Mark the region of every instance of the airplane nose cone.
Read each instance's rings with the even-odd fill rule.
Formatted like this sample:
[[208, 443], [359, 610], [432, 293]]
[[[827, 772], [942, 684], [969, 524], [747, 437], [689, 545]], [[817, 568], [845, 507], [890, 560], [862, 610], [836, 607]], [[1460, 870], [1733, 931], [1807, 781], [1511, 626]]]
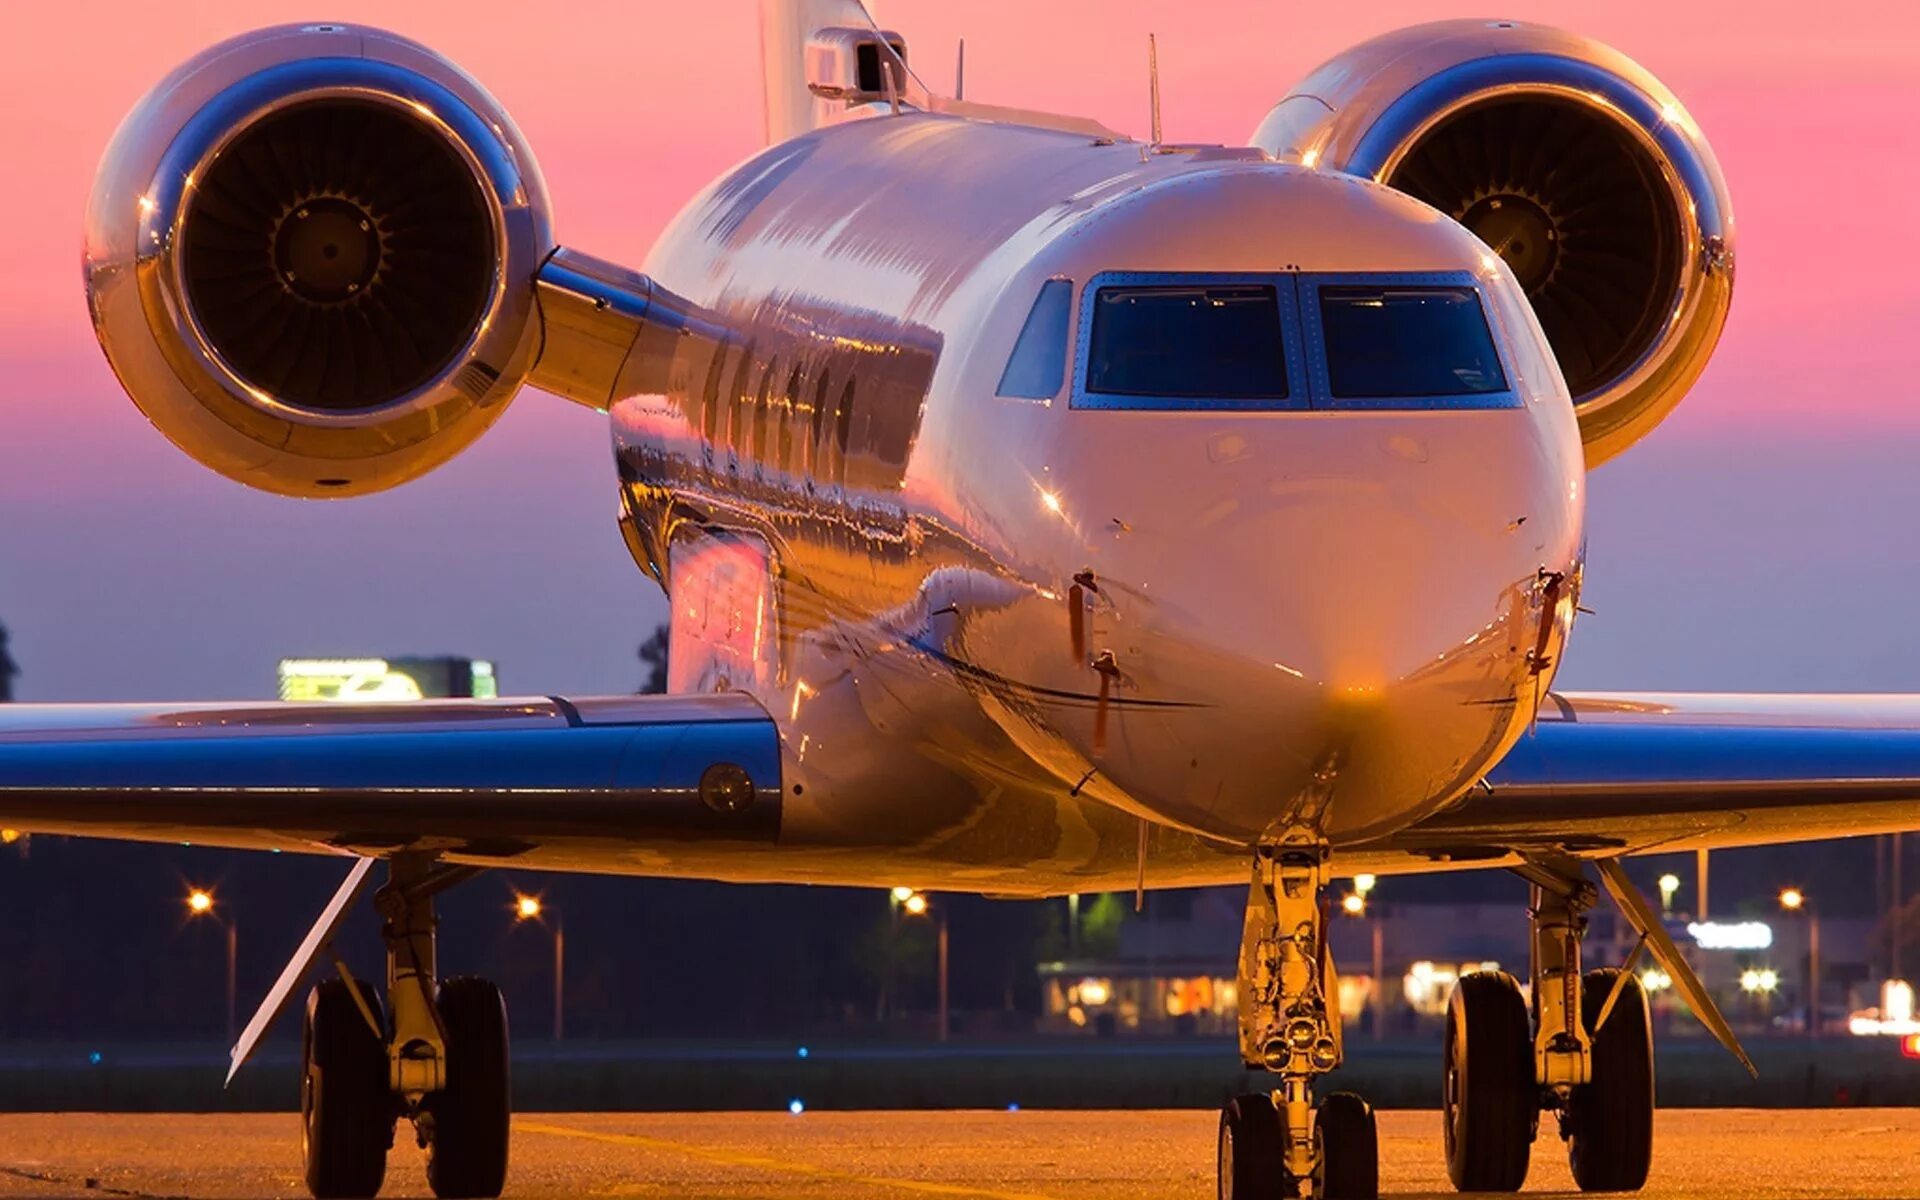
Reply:
[[1445, 510], [1418, 513], [1364, 487], [1319, 486], [1228, 525], [1225, 539], [1238, 555], [1228, 562], [1169, 564], [1140, 595], [1114, 597], [1108, 640], [1134, 650], [1114, 655], [1126, 687], [1114, 695], [1180, 701], [1184, 707], [1119, 704], [1107, 717], [1111, 728], [1091, 756], [1111, 781], [1134, 795], [1153, 796], [1168, 814], [1209, 832], [1252, 840], [1297, 822], [1315, 826], [1335, 841], [1365, 840], [1414, 821], [1469, 786], [1503, 750], [1531, 712], [1543, 615], [1551, 627], [1572, 601], [1549, 590], [1536, 547], [1501, 523], [1491, 530]]

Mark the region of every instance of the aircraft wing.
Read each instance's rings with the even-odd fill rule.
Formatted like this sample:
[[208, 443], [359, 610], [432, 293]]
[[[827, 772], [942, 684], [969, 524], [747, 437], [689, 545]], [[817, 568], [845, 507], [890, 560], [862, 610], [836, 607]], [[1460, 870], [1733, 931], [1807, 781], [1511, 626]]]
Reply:
[[1551, 695], [1535, 726], [1476, 790], [1455, 805], [1393, 838], [1394, 847], [1457, 864], [1555, 848], [1599, 855], [1796, 841], [1920, 829], [1920, 695], [1776, 695], [1571, 693]]
[[569, 844], [695, 841], [773, 842], [780, 826], [781, 783], [778, 732], [763, 709], [743, 695], [427, 701], [379, 704], [0, 705], [0, 826], [20, 831], [265, 849], [382, 856], [403, 850], [436, 850], [451, 860], [498, 864], [536, 847], [563, 852]]

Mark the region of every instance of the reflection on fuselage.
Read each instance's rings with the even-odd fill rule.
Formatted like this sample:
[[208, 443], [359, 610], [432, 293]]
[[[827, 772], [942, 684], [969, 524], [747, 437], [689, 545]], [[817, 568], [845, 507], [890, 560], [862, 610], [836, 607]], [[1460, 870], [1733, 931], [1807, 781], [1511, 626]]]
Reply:
[[[1387, 189], [1216, 148], [1154, 155], [1052, 131], [911, 114], [845, 122], [765, 152], [692, 202], [646, 264], [650, 277], [700, 308], [713, 335], [680, 337], [664, 390], [619, 400], [613, 421], [631, 544], [664, 564], [675, 610], [671, 673], [674, 690], [747, 689], [781, 721], [793, 787], [783, 838], [828, 845], [881, 825], [935, 856], [997, 870], [1045, 825], [1061, 862], [1092, 855], [1117, 811], [1241, 844], [1294, 821], [1351, 844], [1408, 824], [1464, 793], [1513, 741], [1545, 690], [1575, 609], [1584, 476], [1573, 411], [1553, 360], [1513, 279], [1465, 230]], [[1282, 281], [1292, 402], [1283, 411], [1069, 404], [1086, 380], [1085, 288], [1112, 273], [1156, 279], [1265, 275]], [[1502, 405], [1329, 408], [1310, 403], [1326, 386], [1289, 280], [1317, 275], [1443, 273], [1480, 300], [1503, 363], [1473, 362], [1473, 392], [1509, 384]], [[1052, 397], [995, 395], [1036, 296], [1051, 279], [1074, 288], [1065, 377]]]

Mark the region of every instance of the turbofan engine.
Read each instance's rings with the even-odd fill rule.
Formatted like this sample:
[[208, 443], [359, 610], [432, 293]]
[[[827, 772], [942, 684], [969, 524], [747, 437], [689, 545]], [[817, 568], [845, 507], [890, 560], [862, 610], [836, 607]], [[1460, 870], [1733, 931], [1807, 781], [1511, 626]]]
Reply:
[[416, 478], [456, 454], [496, 419], [527, 374], [540, 342], [533, 279], [553, 246], [546, 189], [528, 146], [501, 106], [460, 69], [415, 42], [369, 28], [305, 24], [262, 30], [212, 47], [175, 70], [142, 99], [117, 130], [99, 169], [87, 211], [84, 267], [95, 330], [121, 383], [150, 420], [186, 453], [231, 478], [268, 491], [307, 496], [366, 493]]
[[1526, 290], [1575, 401], [1590, 467], [1616, 455], [1658, 425], [1698, 378], [1720, 337], [1733, 286], [1732, 217], [1726, 185], [1709, 146], [1676, 98], [1641, 66], [1601, 43], [1552, 28], [1509, 21], [1451, 21], [1414, 27], [1362, 43], [1309, 74], [1261, 123], [1252, 142], [1279, 157], [1375, 179], [1424, 201], [1470, 229], [1502, 256]]

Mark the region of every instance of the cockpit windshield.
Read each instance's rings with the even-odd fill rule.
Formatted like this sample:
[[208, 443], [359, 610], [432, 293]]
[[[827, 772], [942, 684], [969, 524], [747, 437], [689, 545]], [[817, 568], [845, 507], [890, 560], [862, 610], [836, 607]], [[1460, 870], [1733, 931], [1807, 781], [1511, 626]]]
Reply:
[[1431, 287], [1328, 285], [1319, 287], [1318, 304], [1330, 390], [1334, 399], [1428, 398], [1504, 392], [1508, 386], [1477, 294], [1471, 287]]
[[1485, 310], [1480, 283], [1467, 271], [1390, 274], [1285, 272], [1256, 274], [1109, 273], [1095, 276], [1081, 293], [1073, 407], [1178, 410], [1399, 410], [1507, 408], [1521, 405]]
[[1099, 287], [1092, 308], [1093, 325], [1087, 372], [1087, 390], [1117, 396], [1181, 399], [1284, 400], [1290, 392], [1277, 290], [1271, 283], [1254, 285]]

